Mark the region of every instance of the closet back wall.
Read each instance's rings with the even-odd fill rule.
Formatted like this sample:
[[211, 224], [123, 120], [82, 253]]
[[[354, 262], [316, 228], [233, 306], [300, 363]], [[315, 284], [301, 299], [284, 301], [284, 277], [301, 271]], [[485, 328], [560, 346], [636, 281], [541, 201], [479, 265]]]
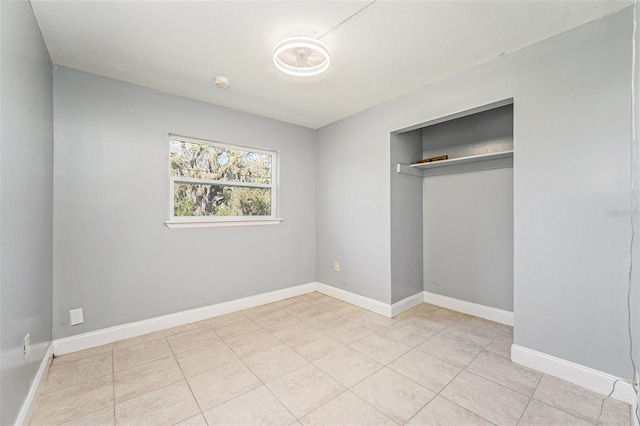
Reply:
[[[309, 129], [174, 96], [65, 68], [55, 68], [54, 75], [55, 152], [54, 157], [54, 338], [60, 338], [315, 281], [315, 133]], [[279, 205], [278, 215], [285, 219], [280, 225], [182, 229], [169, 229], [165, 225], [169, 212], [168, 166], [169, 162], [168, 132], [204, 139], [277, 150], [280, 158]], [[69, 327], [69, 309], [84, 308], [85, 324]]]
[[[423, 178], [424, 290], [430, 292], [513, 312], [513, 242], [514, 238], [513, 213], [513, 167], [427, 177]], [[423, 158], [447, 154], [452, 158], [513, 149], [513, 104], [424, 128], [422, 132]]]

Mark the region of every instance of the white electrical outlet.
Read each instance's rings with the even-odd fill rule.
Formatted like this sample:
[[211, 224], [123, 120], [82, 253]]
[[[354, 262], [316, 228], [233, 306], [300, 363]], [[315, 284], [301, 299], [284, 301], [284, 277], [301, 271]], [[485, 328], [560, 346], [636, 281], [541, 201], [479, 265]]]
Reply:
[[335, 272], [339, 272], [340, 270], [340, 263], [339, 261], [335, 261], [334, 264], [334, 270]]
[[81, 308], [77, 308], [79, 309], [74, 309], [69, 311], [70, 317], [70, 325], [72, 326], [76, 325], [81, 324], [84, 322], [83, 315], [83, 309]]
[[24, 361], [27, 361], [30, 357], [30, 349], [31, 351], [30, 344], [30, 333], [28, 333], [24, 336], [23, 343], [23, 357]]

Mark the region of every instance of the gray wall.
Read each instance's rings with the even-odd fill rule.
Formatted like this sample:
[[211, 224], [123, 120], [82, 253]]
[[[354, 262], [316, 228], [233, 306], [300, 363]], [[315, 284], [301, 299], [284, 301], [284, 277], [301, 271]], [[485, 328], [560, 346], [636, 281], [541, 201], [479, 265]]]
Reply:
[[424, 290], [431, 292], [513, 312], [513, 168], [500, 169], [427, 177], [423, 181], [424, 241]]
[[[386, 303], [391, 303], [390, 234], [390, 163], [389, 132], [385, 126], [384, 114], [373, 109], [317, 130], [316, 159], [317, 176], [316, 181], [317, 224], [316, 228], [317, 250], [316, 264], [318, 281], [330, 285]], [[341, 272], [334, 272], [333, 265], [336, 260], [341, 262]]]
[[390, 190], [391, 226], [391, 304], [421, 292], [423, 288], [423, 273], [422, 178], [397, 172], [397, 163], [410, 164], [421, 158], [422, 150], [422, 138], [420, 129], [399, 134], [395, 133], [391, 135], [390, 152], [390, 178], [391, 186]]
[[[165, 94], [116, 81], [63, 68], [54, 69], [55, 154], [54, 253], [54, 339], [315, 281], [315, 133], [309, 129]], [[169, 193], [168, 182], [169, 132], [204, 139], [277, 150], [280, 158], [279, 215], [285, 219], [280, 225], [216, 228], [168, 229], [163, 222], [168, 219]], [[69, 327], [69, 309], [84, 308], [85, 324]]]
[[[15, 421], [51, 340], [52, 278], [52, 210], [53, 162], [52, 69], [48, 54], [29, 3], [25, 1], [0, 1], [1, 51], [0, 70], [0, 292], [0, 424], [7, 425]], [[22, 343], [26, 333], [31, 333], [32, 352], [29, 361], [23, 361]]]
[[[390, 233], [390, 132], [504, 99], [514, 98], [514, 303], [516, 344], [620, 376], [630, 376], [625, 312], [629, 225], [606, 217], [606, 209], [628, 209], [630, 142], [630, 96], [632, 12], [628, 9], [477, 67], [321, 129], [317, 138], [318, 201], [317, 244], [318, 280], [385, 302], [390, 301], [391, 254]], [[329, 270], [336, 256], [350, 269], [339, 277]]]
[[[424, 217], [424, 290], [471, 302], [506, 310], [513, 311], [513, 170], [509, 168], [427, 177], [423, 179], [422, 197]], [[422, 158], [447, 154], [452, 158], [513, 149], [513, 105], [508, 105], [424, 128], [422, 132]]]
[[422, 159], [446, 154], [451, 158], [478, 155], [509, 150], [513, 150], [513, 104], [494, 108], [422, 128]]

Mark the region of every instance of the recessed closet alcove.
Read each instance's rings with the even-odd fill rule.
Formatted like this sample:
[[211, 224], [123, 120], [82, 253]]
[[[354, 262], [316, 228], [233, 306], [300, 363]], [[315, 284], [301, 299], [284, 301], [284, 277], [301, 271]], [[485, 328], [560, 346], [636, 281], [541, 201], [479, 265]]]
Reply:
[[[436, 119], [391, 133], [391, 258], [392, 300], [396, 302], [419, 291], [513, 313], [513, 216], [513, 100], [509, 99]], [[448, 159], [432, 162], [416, 163], [421, 160], [446, 155]]]

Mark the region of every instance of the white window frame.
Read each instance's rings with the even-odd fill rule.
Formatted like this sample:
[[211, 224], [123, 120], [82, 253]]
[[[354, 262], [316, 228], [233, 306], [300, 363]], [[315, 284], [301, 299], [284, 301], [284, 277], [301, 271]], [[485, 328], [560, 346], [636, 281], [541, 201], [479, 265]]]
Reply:
[[[279, 224], [283, 219], [276, 216], [277, 205], [278, 167], [278, 152], [240, 145], [230, 144], [182, 136], [173, 134], [169, 134], [168, 140], [169, 144], [168, 170], [170, 170], [171, 153], [170, 153], [172, 140], [188, 143], [213, 146], [234, 150], [240, 150], [270, 155], [272, 159], [271, 164], [271, 184], [250, 183], [222, 180], [213, 180], [190, 178], [169, 175], [169, 220], [165, 221], [166, 227], [173, 228], [210, 227], [231, 226], [268, 225]], [[266, 188], [271, 189], [271, 214], [267, 216], [174, 216], [174, 187], [176, 183], [195, 183], [230, 186]]]

